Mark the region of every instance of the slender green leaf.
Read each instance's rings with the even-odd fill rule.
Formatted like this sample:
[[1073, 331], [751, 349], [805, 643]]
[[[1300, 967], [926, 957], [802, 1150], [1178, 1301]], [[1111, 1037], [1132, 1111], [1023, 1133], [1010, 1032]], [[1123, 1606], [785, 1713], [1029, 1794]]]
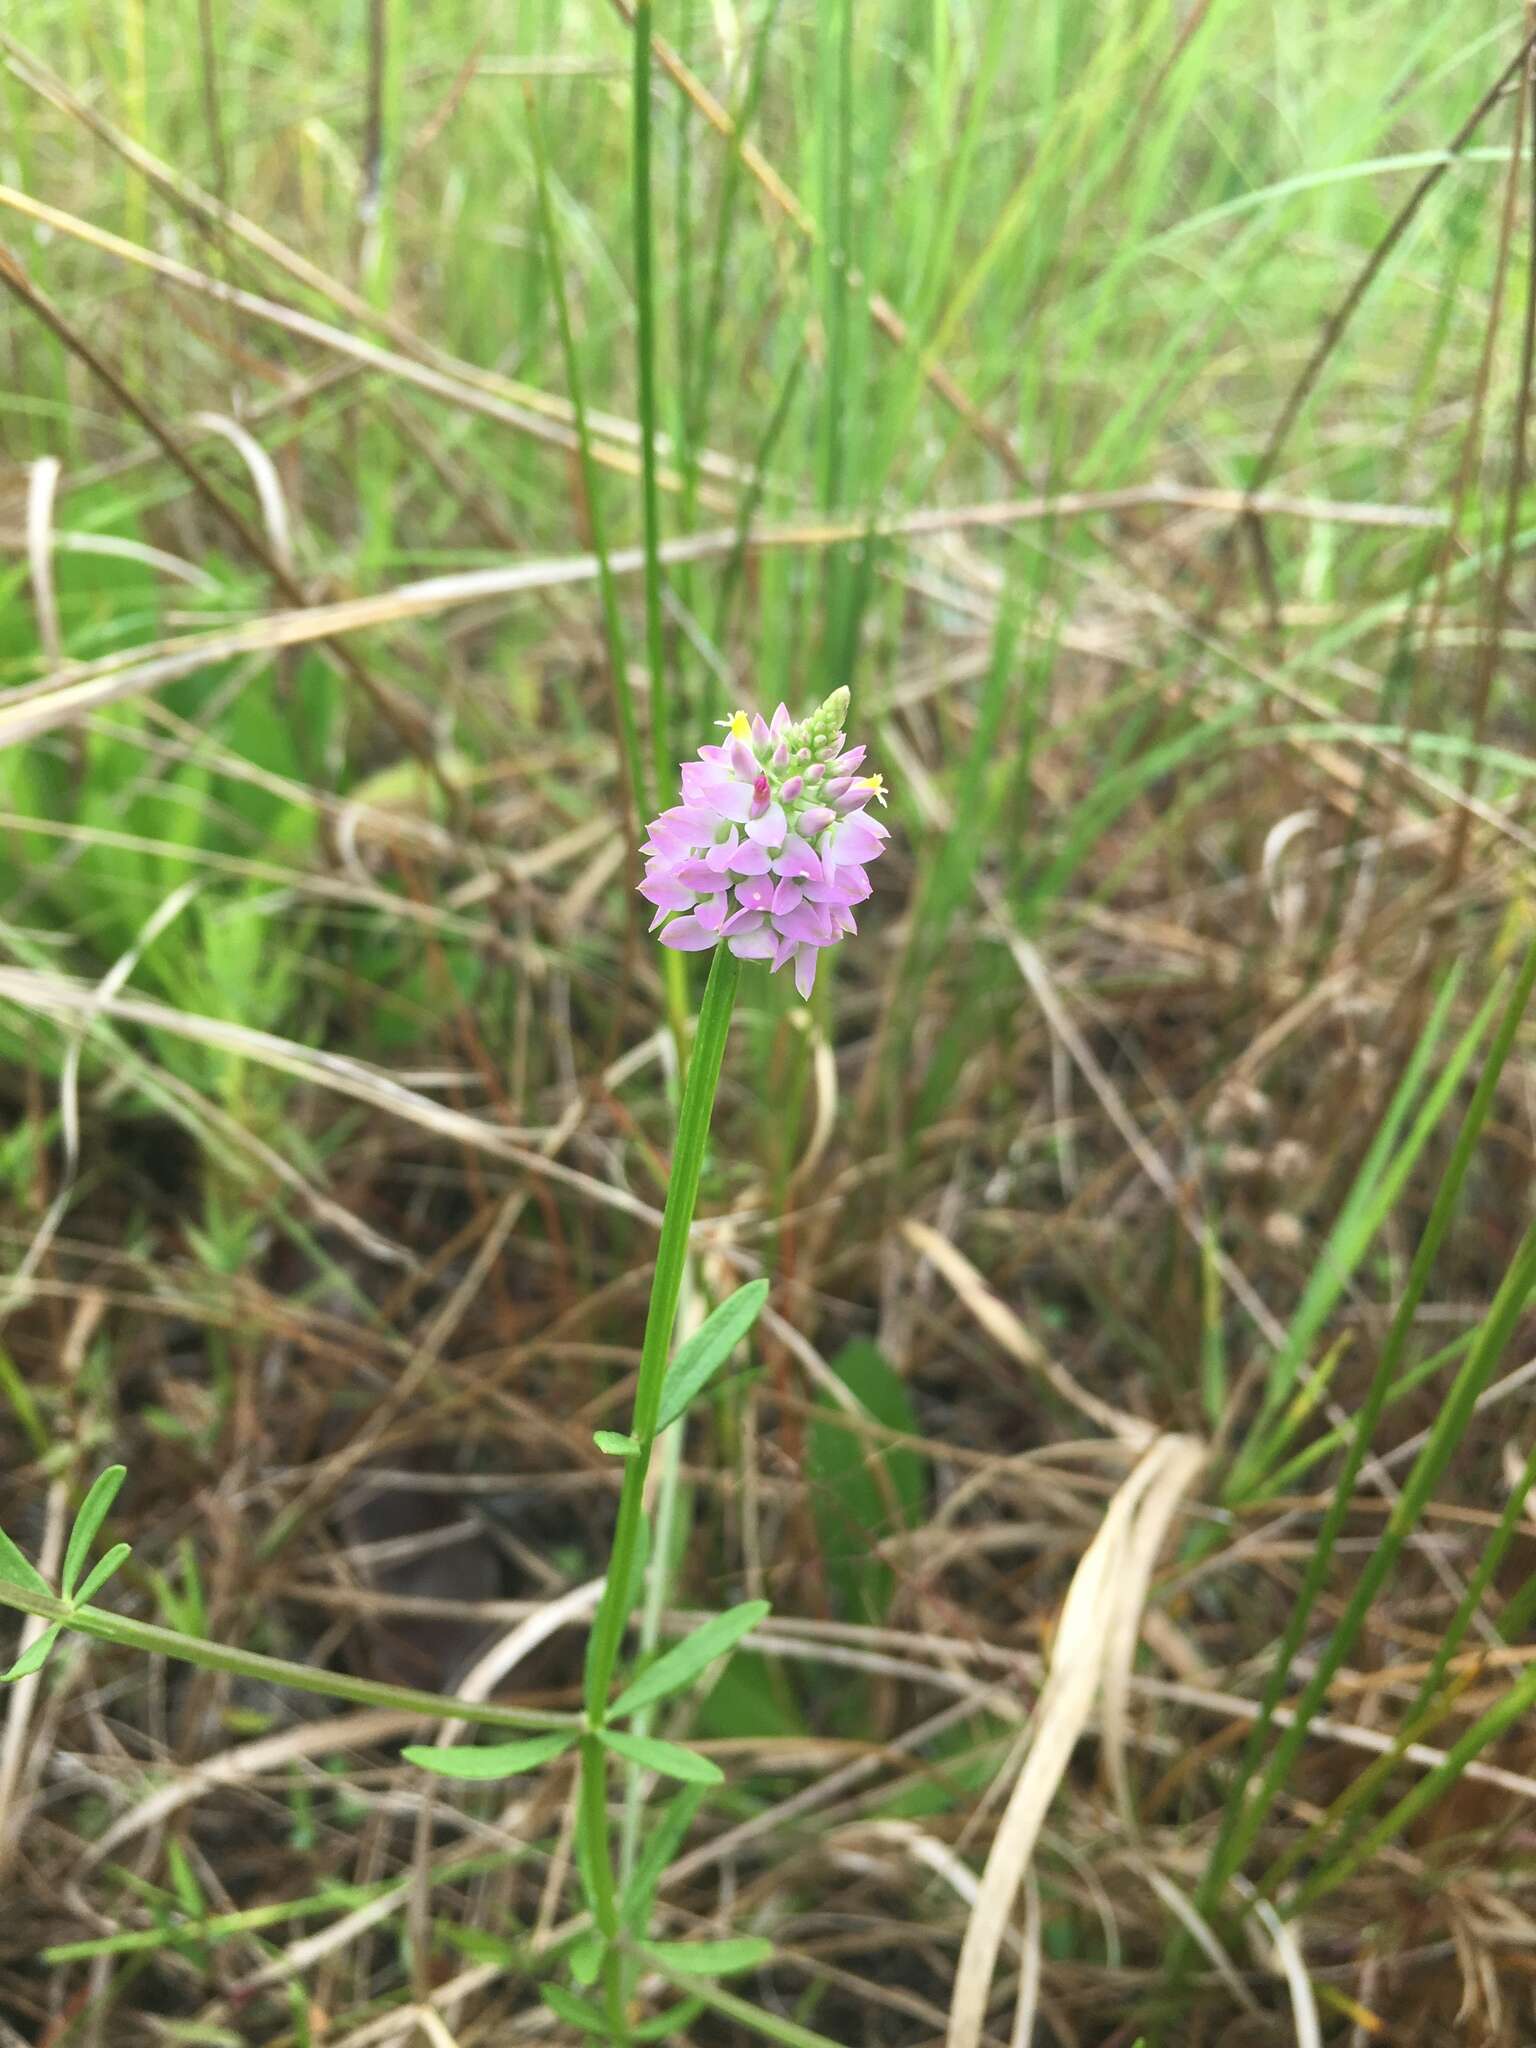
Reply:
[[606, 1727], [601, 1734], [603, 1745], [617, 1755], [637, 1765], [690, 1784], [711, 1785], [723, 1782], [724, 1774], [713, 1761], [683, 1746], [653, 1737], [627, 1734]]
[[772, 1943], [756, 1936], [692, 1942], [656, 1942], [642, 1944], [646, 1953], [667, 1969], [684, 1975], [718, 1977], [761, 1966], [770, 1960], [774, 1952]]
[[760, 1279], [746, 1283], [714, 1310], [697, 1331], [679, 1347], [666, 1373], [656, 1427], [658, 1433], [680, 1418], [754, 1324], [769, 1294], [770, 1282]]
[[1346, 1855], [1313, 1873], [1299, 1889], [1299, 1903], [1308, 1904], [1336, 1886], [1448, 1792], [1485, 1747], [1528, 1717], [1536, 1703], [1536, 1672], [1527, 1672], [1494, 1706], [1476, 1720], [1446, 1752], [1442, 1760], [1426, 1773]]
[[410, 1746], [401, 1751], [404, 1759], [438, 1776], [467, 1781], [494, 1781], [525, 1772], [562, 1754], [576, 1740], [574, 1733], [560, 1732], [502, 1744], [473, 1747]]
[[[696, 1995], [709, 2008], [735, 2020], [750, 2031], [780, 2044], [782, 2048], [844, 2048], [827, 2036], [712, 1984], [700, 1984]], [[685, 1975], [669, 1962], [665, 1963], [653, 1950], [653, 1958], [675, 1981]]]
[[46, 1581], [6, 1534], [0, 1529], [0, 1578], [35, 1593], [51, 1596], [51, 1590]]
[[8, 1671], [0, 1676], [0, 1683], [6, 1683], [20, 1679], [40, 1669], [47, 1659], [64, 1624], [56, 1622], [50, 1626], [17, 1658]]
[[623, 1691], [611, 1709], [612, 1719], [621, 1719], [682, 1689], [714, 1660], [730, 1649], [765, 1618], [771, 1609], [766, 1601], [747, 1601], [715, 1617], [655, 1661]]
[[636, 2041], [646, 2042], [666, 2039], [679, 2033], [695, 2019], [704, 2008], [704, 2001], [696, 1996], [685, 2000], [661, 2013], [630, 2028], [631, 2038]]
[[206, 1920], [208, 1916], [208, 1902], [184, 1847], [174, 1835], [168, 1838], [166, 1845], [167, 1862], [172, 1885], [182, 1911], [191, 1922]]
[[1301, 1301], [1290, 1322], [1285, 1340], [1269, 1368], [1260, 1413], [1235, 1461], [1225, 1489], [1229, 1502], [1246, 1498], [1258, 1488], [1258, 1475], [1275, 1461], [1275, 1420], [1290, 1395], [1305, 1356], [1398, 1199], [1415, 1159], [1438, 1127], [1457, 1085], [1497, 1012], [1498, 990], [1486, 1000], [1428, 1093], [1405, 1142], [1398, 1149], [1397, 1138], [1429, 1069], [1461, 978], [1459, 966], [1447, 976], [1328, 1237], [1313, 1267]]
[[116, 1497], [126, 1475], [126, 1468], [119, 1464], [105, 1469], [92, 1484], [76, 1516], [67, 1547], [61, 1579], [61, 1596], [69, 1599], [97, 1534]]
[[1377, 1545], [1364, 1563], [1339, 1621], [1313, 1668], [1256, 1789], [1248, 1789], [1353, 1497], [1354, 1484], [1398, 1371], [1401, 1357], [1492, 1102], [1497, 1082], [1536, 983], [1536, 952], [1533, 945], [1511, 992], [1433, 1202], [1358, 1418], [1352, 1441], [1261, 1700], [1196, 1902], [1208, 1912], [1261, 1828], [1308, 1734], [1309, 1724], [1364, 1623], [1369, 1607], [1421, 1514], [1536, 1283], [1536, 1224], [1526, 1234], [1437, 1415]]
[[6, 1350], [0, 1345], [0, 1393], [9, 1403], [36, 1457], [47, 1458], [51, 1448], [48, 1431], [39, 1414], [35, 1400], [26, 1382]]
[[126, 1541], [115, 1545], [99, 1559], [86, 1578], [75, 1597], [77, 1606], [88, 1602], [114, 1574], [132, 1552]]
[[571, 1947], [567, 1959], [573, 1981], [583, 1989], [595, 1982], [601, 1970], [607, 1944], [599, 1931], [593, 1930], [578, 1938]]
[[556, 1984], [545, 1982], [538, 1986], [539, 1996], [558, 2017], [585, 2034], [606, 2039], [612, 2036], [606, 2017], [599, 2008]]

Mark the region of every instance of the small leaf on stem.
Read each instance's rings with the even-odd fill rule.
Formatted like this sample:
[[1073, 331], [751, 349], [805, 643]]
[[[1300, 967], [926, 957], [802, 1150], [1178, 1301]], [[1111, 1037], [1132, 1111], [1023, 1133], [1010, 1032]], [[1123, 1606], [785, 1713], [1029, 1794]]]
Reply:
[[605, 2039], [610, 2038], [610, 2029], [605, 2015], [595, 2006], [555, 1984], [545, 1982], [537, 1986], [540, 1997], [558, 2017], [585, 2034]]
[[606, 1430], [594, 1431], [594, 1442], [600, 1450], [609, 1455], [625, 1459], [631, 1458], [639, 1454], [641, 1446], [634, 1436]]
[[35, 1593], [50, 1595], [51, 1589], [43, 1577], [4, 1532], [0, 1529], [0, 1578]]
[[746, 1283], [710, 1314], [700, 1328], [678, 1348], [664, 1379], [657, 1425], [658, 1433], [680, 1418], [752, 1327], [768, 1297], [769, 1281], [761, 1279]]
[[704, 1976], [720, 1976], [760, 1966], [770, 1960], [774, 1952], [772, 1942], [756, 1937], [739, 1937], [712, 1941], [682, 1942], [659, 1941], [642, 1944], [644, 1952], [666, 1968], [677, 1973]]
[[560, 1731], [503, 1744], [469, 1747], [408, 1746], [401, 1752], [405, 1760], [439, 1776], [466, 1781], [494, 1781], [525, 1772], [560, 1755], [576, 1741], [575, 1732]]
[[621, 1719], [678, 1691], [761, 1622], [771, 1610], [766, 1601], [747, 1601], [714, 1617], [646, 1668], [621, 1694], [610, 1710], [611, 1719]]
[[600, 1738], [606, 1748], [627, 1761], [686, 1783], [708, 1785], [722, 1783], [724, 1774], [713, 1761], [683, 1746], [652, 1737], [626, 1734], [604, 1727]]
[[40, 1669], [49, 1655], [62, 1627], [61, 1623], [55, 1622], [42, 1633], [16, 1660], [7, 1672], [0, 1674], [0, 1683], [8, 1683], [23, 1678]]
[[106, 1468], [92, 1484], [77, 1514], [68, 1543], [61, 1579], [61, 1593], [66, 1600], [70, 1598], [92, 1544], [126, 1476], [124, 1465], [118, 1464]]
[[89, 1602], [94, 1594], [107, 1582], [131, 1553], [130, 1547], [125, 1541], [114, 1546], [100, 1558], [88, 1575], [75, 1598], [75, 1605], [83, 1605]]

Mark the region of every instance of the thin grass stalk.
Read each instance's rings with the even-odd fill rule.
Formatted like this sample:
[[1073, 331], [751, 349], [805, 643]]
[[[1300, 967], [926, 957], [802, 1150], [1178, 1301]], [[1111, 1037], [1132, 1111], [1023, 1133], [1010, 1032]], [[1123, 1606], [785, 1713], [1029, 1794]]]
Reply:
[[[1347, 1447], [1353, 1436], [1353, 1425], [1334, 1427], [1308, 1444], [1266, 1477], [1260, 1498], [1268, 1500], [1294, 1492], [1300, 1479], [1313, 1465]], [[1476, 1329], [1467, 1331], [1405, 1372], [1389, 1394], [1385, 1408], [1392, 1408], [1438, 1373], [1464, 1356], [1475, 1339]]]
[[651, 696], [651, 739], [657, 791], [664, 790], [672, 765], [663, 625], [659, 489], [656, 450], [657, 423], [655, 286], [651, 167], [652, 145], [652, 0], [640, 0], [635, 10], [633, 64], [632, 201], [636, 291], [638, 411], [641, 442], [646, 645]]
[[541, 229], [568, 390], [573, 409], [592, 550], [598, 564], [598, 581], [608, 649], [615, 729], [624, 772], [628, 821], [632, 827], [652, 810], [633, 699], [627, 683], [627, 653], [616, 582], [610, 561], [597, 467], [588, 424], [584, 381], [572, 326], [562, 266], [559, 234], [549, 184], [548, 161], [538, 97], [531, 83], [525, 89]]
[[1371, 1762], [1320, 1817], [1282, 1853], [1258, 1887], [1260, 1894], [1271, 1898], [1300, 1861], [1318, 1857], [1322, 1842], [1335, 1830], [1345, 1830], [1331, 1857], [1321, 1860], [1321, 1870], [1348, 1850], [1366, 1823], [1376, 1791], [1396, 1767], [1409, 1746], [1420, 1739], [1450, 1712], [1471, 1674], [1466, 1674], [1444, 1699], [1440, 1694], [1441, 1683], [1526, 1514], [1530, 1490], [1536, 1483], [1536, 1448], [1533, 1444], [1519, 1478], [1510, 1489], [1506, 1505], [1422, 1679], [1390, 1749]]
[[[638, 406], [641, 447], [645, 615], [652, 749], [657, 797], [661, 798], [673, 768], [664, 634], [657, 440], [656, 330], [651, 161], [652, 151], [652, 0], [640, 0], [635, 10], [632, 86], [632, 213], [636, 277]], [[683, 957], [669, 950], [662, 961], [667, 1008], [681, 1066], [686, 1057], [687, 976]]]
[[1396, 1203], [1411, 1166], [1441, 1120], [1452, 1092], [1498, 1001], [1496, 991], [1419, 1109], [1405, 1141], [1398, 1142], [1436, 1051], [1462, 976], [1457, 966], [1447, 975], [1332, 1227], [1287, 1329], [1285, 1342], [1268, 1365], [1264, 1395], [1222, 1492], [1229, 1505], [1245, 1500], [1262, 1484], [1264, 1472], [1287, 1447], [1291, 1425], [1286, 1414], [1304, 1361], [1349, 1279]]
[[732, 131], [718, 199], [704, 315], [700, 328], [698, 351], [691, 364], [687, 400], [689, 423], [684, 501], [691, 530], [699, 470], [698, 450], [707, 432], [719, 336], [724, 323], [726, 267], [731, 247], [731, 232], [743, 174], [743, 143], [755, 117], [765, 75], [765, 60], [770, 38], [782, 0], [770, 0], [764, 19], [756, 32], [746, 87], [731, 120]]
[[1332, 1555], [1433, 1267], [1454, 1216], [1458, 1198], [1501, 1074], [1536, 981], [1536, 949], [1533, 945], [1517, 978], [1439, 1187], [1400, 1302], [1360, 1412], [1354, 1436], [1274, 1664], [1195, 1906], [1208, 1916], [1254, 1840], [1307, 1737], [1308, 1726], [1357, 1635], [1380, 1586], [1416, 1522], [1490, 1375], [1536, 1274], [1536, 1227], [1529, 1233], [1441, 1409], [1440, 1415], [1301, 1697], [1256, 1791], [1249, 1797], [1246, 1790], [1313, 1607], [1331, 1567]]
[[1410, 1825], [1451, 1788], [1482, 1751], [1536, 1708], [1536, 1670], [1528, 1671], [1497, 1704], [1470, 1726], [1437, 1767], [1429, 1771], [1344, 1859], [1313, 1874], [1290, 1904], [1292, 1914], [1306, 1910], [1320, 1897], [1348, 1879], [1370, 1856]]

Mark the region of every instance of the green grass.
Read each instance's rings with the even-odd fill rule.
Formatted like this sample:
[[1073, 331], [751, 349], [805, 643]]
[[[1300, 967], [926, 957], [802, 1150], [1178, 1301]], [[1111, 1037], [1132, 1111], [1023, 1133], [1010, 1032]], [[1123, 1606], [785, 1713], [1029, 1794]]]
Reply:
[[[0, 1299], [1, 1522], [37, 1556], [45, 1497], [122, 1456], [131, 1618], [399, 1689], [450, 1682], [474, 1620], [396, 1612], [407, 1583], [355, 1491], [372, 1474], [454, 1481], [420, 1516], [469, 1523], [477, 1572], [411, 1563], [436, 1601], [546, 1600], [599, 1570], [614, 1492], [589, 1443], [627, 1415], [695, 977], [648, 941], [632, 895], [634, 827], [738, 702], [806, 711], [842, 682], [893, 799], [875, 897], [808, 1012], [757, 968], [745, 973], [722, 1092], [690, 1282], [704, 1308], [760, 1269], [775, 1289], [748, 1367], [722, 1380], [665, 1481], [679, 1608], [770, 1598], [782, 1625], [696, 1711], [729, 1781], [679, 1820], [665, 1935], [707, 1934], [720, 1910], [710, 1842], [744, 1828], [732, 1929], [780, 1944], [769, 1980], [705, 1991], [699, 2038], [809, 2040], [939, 2039], [967, 1912], [953, 1870], [981, 1873], [1014, 1762], [995, 1678], [1029, 1699], [1069, 1581], [1127, 1465], [1028, 1352], [1109, 1408], [1209, 1439], [1212, 1456], [1154, 1577], [1130, 1707], [1139, 1838], [1079, 1755], [1035, 1856], [1046, 2029], [1065, 1998], [1080, 2039], [1304, 2039], [1306, 2019], [1255, 1933], [1245, 1880], [1295, 1926], [1329, 2043], [1351, 2039], [1350, 1998], [1407, 2038], [1451, 2039], [1464, 1984], [1443, 1953], [1447, 1896], [1481, 1882], [1532, 1908], [1520, 1799], [1477, 1771], [1519, 1771], [1532, 1569], [1521, 1345], [1528, 1337], [1532, 737], [1523, 585], [1536, 504], [1511, 462], [1534, 239], [1512, 91], [1462, 131], [1519, 46], [1494, 0], [1287, 7], [657, 0], [653, 54], [617, 4], [213, 8], [20, 0], [0, 47], [0, 1007], [8, 1289]], [[146, 1894], [78, 1855], [156, 1775], [299, 1722], [281, 1695], [214, 1674], [174, 1681], [103, 1645], [48, 1674], [29, 1731], [88, 1768], [40, 1779], [0, 2002], [31, 2033], [111, 1968], [108, 2028], [172, 2016], [187, 2038], [306, 2039], [305, 1997], [194, 1995], [185, 1948], [248, 1972], [295, 1920], [335, 1920], [424, 1857], [440, 1925], [402, 1909], [299, 1977], [341, 2039], [457, 1968], [445, 1927], [510, 1954], [578, 1909], [555, 1797], [530, 1812], [531, 1856], [502, 1874], [405, 1808], [388, 1741], [199, 1797], [145, 1855]], [[242, 627], [243, 648], [8, 741], [34, 698], [200, 633]], [[49, 660], [26, 536], [30, 465], [62, 463], [47, 560], [63, 663]], [[575, 1706], [580, 1655], [568, 1629], [509, 1685], [533, 1714]], [[1249, 2016], [1134, 1858], [1191, 1897], [1262, 2008]], [[517, 1959], [457, 2019], [467, 2044], [537, 2007]], [[381, 600], [372, 624], [270, 633], [266, 620], [354, 598]], [[432, 579], [513, 568], [524, 587], [431, 592], [390, 616], [390, 596]], [[1489, 1983], [1523, 2013], [1517, 1961], [1457, 1924]], [[961, 1250], [981, 1295], [923, 1265], [909, 1220]], [[279, 518], [238, 446], [197, 416], [239, 420], [275, 466]], [[1354, 1719], [1389, 1743], [1374, 1759], [1322, 1729]], [[1046, 1016], [1022, 960], [1037, 960], [1076, 1035]], [[593, 553], [579, 581], [538, 567]]]

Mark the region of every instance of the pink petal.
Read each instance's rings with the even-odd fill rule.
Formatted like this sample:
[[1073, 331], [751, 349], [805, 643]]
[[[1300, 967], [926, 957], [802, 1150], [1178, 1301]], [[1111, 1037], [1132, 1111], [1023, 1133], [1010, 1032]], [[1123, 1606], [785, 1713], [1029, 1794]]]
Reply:
[[788, 730], [793, 721], [786, 705], [781, 701], [774, 711], [771, 723], [771, 731], [776, 735], [781, 735]]
[[773, 870], [782, 877], [797, 878], [819, 881], [823, 878], [822, 864], [815, 852], [798, 835], [790, 834], [786, 838], [782, 847], [773, 862]]
[[779, 881], [773, 892], [770, 908], [775, 915], [780, 915], [797, 907], [804, 900], [805, 891], [799, 884], [791, 880], [785, 879]]
[[784, 841], [787, 830], [785, 814], [780, 804], [772, 802], [761, 816], [750, 820], [746, 828], [748, 836], [760, 844], [770, 847], [777, 847]]
[[817, 837], [838, 815], [830, 806], [818, 804], [810, 806], [801, 812], [797, 821], [797, 831], [808, 840]]
[[739, 824], [745, 824], [750, 814], [751, 802], [751, 787], [749, 783], [729, 782], [724, 784], [713, 801], [721, 818]]
[[795, 955], [797, 948], [797, 941], [779, 936], [776, 950], [770, 971], [775, 973]]
[[738, 902], [744, 909], [761, 912], [769, 910], [773, 905], [775, 893], [774, 887], [768, 877], [751, 877], [737, 884], [735, 893]]
[[731, 915], [722, 926], [722, 933], [727, 939], [744, 933], [758, 930], [764, 926], [765, 920], [763, 913], [749, 910], [739, 910]]
[[737, 875], [748, 876], [767, 874], [770, 863], [768, 852], [754, 841], [748, 838], [735, 850], [730, 863], [731, 870]]
[[832, 832], [829, 850], [825, 857], [829, 863], [839, 866], [862, 863], [878, 857], [883, 843], [869, 830], [869, 822], [857, 815], [846, 819]]
[[[718, 786], [730, 787], [722, 776], [713, 776], [704, 782], [691, 782], [685, 767], [682, 771], [682, 794], [686, 800], [658, 816], [650, 830], [676, 834], [692, 846], [707, 846], [715, 836], [715, 826], [719, 821], [719, 812], [715, 807], [715, 792]], [[709, 776], [709, 770], [700, 767], [699, 776]]]
[[673, 919], [660, 933], [660, 943], [677, 951], [698, 951], [708, 949], [716, 943], [718, 934], [705, 928], [694, 914]]
[[707, 865], [714, 870], [722, 873], [728, 870], [731, 865], [731, 858], [739, 842], [739, 834], [733, 825], [726, 839], [710, 848], [705, 857]]
[[664, 873], [648, 877], [638, 885], [638, 892], [650, 902], [668, 910], [683, 910], [689, 908], [693, 900], [693, 891]]
[[795, 985], [802, 1000], [808, 1001], [812, 993], [816, 977], [818, 958], [816, 947], [802, 944], [797, 951], [795, 965]]
[[866, 899], [873, 891], [863, 867], [856, 865], [840, 866], [829, 873], [823, 883], [806, 885], [804, 893], [808, 900], [817, 903], [846, 907]]
[[686, 802], [662, 813], [656, 821], [656, 826], [674, 829], [694, 844], [708, 840], [712, 835], [716, 820], [711, 806], [703, 803]]
[[727, 943], [732, 954], [741, 959], [766, 959], [774, 952], [776, 943], [772, 931], [766, 926], [732, 936]]
[[830, 918], [825, 907], [806, 901], [773, 920], [777, 928], [784, 936], [812, 945], [829, 943], [833, 935]]
[[693, 914], [700, 926], [710, 933], [718, 934], [727, 914], [728, 899], [725, 893], [708, 898], [699, 904]]
[[711, 868], [704, 860], [694, 859], [680, 863], [675, 872], [677, 880], [685, 884], [692, 890], [702, 893], [713, 893], [726, 890], [729, 885], [727, 877]]

